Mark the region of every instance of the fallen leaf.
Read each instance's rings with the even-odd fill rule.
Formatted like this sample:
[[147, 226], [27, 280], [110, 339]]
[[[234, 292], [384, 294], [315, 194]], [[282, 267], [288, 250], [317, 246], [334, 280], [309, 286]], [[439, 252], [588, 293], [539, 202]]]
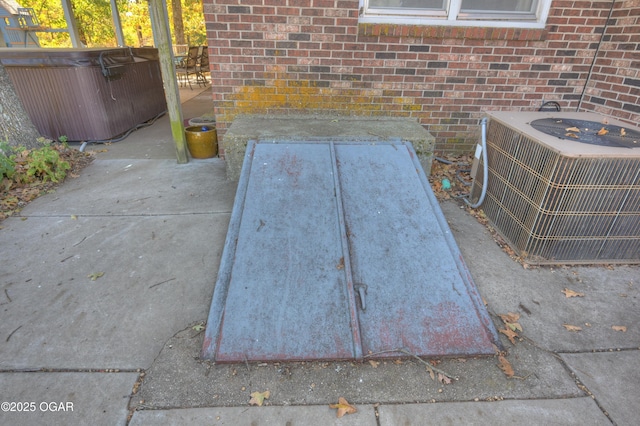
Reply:
[[508, 323], [514, 323], [518, 321], [520, 317], [520, 313], [512, 313], [510, 312], [506, 314], [501, 314], [499, 315], [503, 322]]
[[501, 351], [500, 348], [498, 348], [493, 342], [492, 344], [493, 348], [496, 355], [500, 355]]
[[0, 201], [0, 206], [4, 209], [11, 209], [15, 208], [18, 204], [19, 203], [19, 199], [15, 196], [11, 196], [4, 199]]
[[379, 366], [379, 362], [378, 361], [370, 360], [369, 359], [369, 363], [373, 368], [377, 368]]
[[499, 362], [499, 366], [500, 368], [504, 373], [507, 377], [511, 377], [514, 375], [514, 371], [511, 365], [507, 359], [503, 356], [499, 356], [498, 358]]
[[341, 257], [337, 265], [336, 266], [337, 269], [340, 270], [344, 269], [345, 265], [344, 261], [344, 257]]
[[566, 288], [561, 292], [565, 294], [566, 298], [577, 297], [584, 297], [584, 293], [576, 292], [567, 288]]
[[356, 407], [348, 403], [346, 399], [342, 397], [339, 397], [338, 404], [329, 404], [330, 408], [337, 409], [337, 418], [341, 418], [346, 414], [352, 414], [357, 412]]
[[571, 332], [577, 332], [582, 330], [582, 328], [581, 327], [567, 324], [563, 324], [563, 327], [565, 327], [565, 329]]
[[575, 132], [580, 133], [580, 129], [576, 127], [571, 127], [564, 129], [568, 132]]
[[96, 280], [104, 275], [104, 272], [94, 272], [96, 273], [89, 274], [87, 277], [91, 279], [92, 281], [96, 281]]
[[520, 313], [514, 313], [510, 312], [506, 314], [500, 314], [499, 316], [505, 324], [506, 328], [498, 331], [505, 335], [510, 340], [512, 344], [515, 344], [515, 338], [520, 336], [516, 333], [518, 331], [522, 332], [523, 330], [522, 326], [517, 322], [520, 317]]
[[627, 327], [625, 326], [612, 326], [611, 328], [615, 331], [625, 332], [627, 331]]
[[509, 339], [511, 343], [515, 345], [515, 338], [520, 336], [514, 331], [508, 328], [505, 329], [500, 329], [499, 332], [503, 334]]
[[269, 399], [270, 395], [270, 391], [266, 390], [268, 391], [262, 392], [253, 392], [249, 395], [251, 395], [251, 400], [250, 398], [249, 404], [252, 405], [262, 406], [265, 399]]
[[579, 136], [574, 133], [566, 133], [565, 136], [574, 138], [579, 139]]
[[597, 135], [601, 136], [605, 135], [610, 132], [604, 127], [602, 127], [597, 133]]
[[624, 128], [621, 128], [620, 131], [620, 136], [624, 137], [626, 134], [626, 132]]
[[506, 326], [510, 328], [513, 331], [518, 331], [522, 332], [523, 331], [522, 326], [518, 323], [506, 323]]
[[192, 329], [199, 332], [205, 329], [205, 326], [202, 324], [197, 324], [192, 327]]
[[438, 381], [443, 384], [449, 384], [451, 383], [451, 379], [445, 375], [440, 373], [438, 373]]
[[429, 366], [427, 364], [426, 368], [429, 373], [431, 379], [434, 380], [435, 380], [435, 375], [433, 369]]
[[72, 216], [71, 214], [71, 219], [73, 220], [77, 220], [77, 215], [73, 214]]

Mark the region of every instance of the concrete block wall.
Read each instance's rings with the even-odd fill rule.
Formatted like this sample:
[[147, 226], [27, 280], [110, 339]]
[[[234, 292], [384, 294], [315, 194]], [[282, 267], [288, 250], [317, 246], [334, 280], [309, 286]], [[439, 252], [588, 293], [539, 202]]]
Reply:
[[[580, 102], [597, 48], [601, 40], [611, 7], [612, 1], [553, 1], [546, 28], [537, 30], [475, 27], [441, 27], [358, 23], [359, 0], [203, 0], [210, 56], [213, 97], [219, 135], [223, 136], [236, 116], [242, 114], [334, 114], [375, 117], [380, 116], [409, 118], [421, 123], [436, 139], [436, 151], [469, 151], [479, 136], [479, 121], [486, 110], [537, 110], [544, 101], [558, 101], [564, 109], [575, 111]], [[595, 104], [606, 96], [594, 92], [586, 106]], [[624, 111], [622, 107], [609, 110], [617, 114]]]
[[248, 140], [277, 141], [346, 140], [374, 144], [378, 142], [399, 141], [411, 143], [426, 175], [430, 174], [433, 157], [434, 137], [416, 122], [409, 119], [382, 117], [356, 117], [288, 114], [284, 115], [263, 115], [257, 114], [237, 116], [225, 134], [222, 143], [225, 154], [227, 178], [231, 180], [239, 180]]

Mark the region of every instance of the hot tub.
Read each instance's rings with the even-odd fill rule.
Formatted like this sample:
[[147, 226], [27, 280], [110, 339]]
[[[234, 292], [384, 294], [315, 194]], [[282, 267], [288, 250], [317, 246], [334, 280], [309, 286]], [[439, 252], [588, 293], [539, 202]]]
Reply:
[[166, 105], [157, 52], [155, 48], [35, 49], [0, 49], [0, 61], [4, 66], [26, 111], [41, 134], [47, 138], [56, 139], [61, 136], [66, 136], [71, 141], [109, 140], [146, 121], [150, 120], [166, 110]]

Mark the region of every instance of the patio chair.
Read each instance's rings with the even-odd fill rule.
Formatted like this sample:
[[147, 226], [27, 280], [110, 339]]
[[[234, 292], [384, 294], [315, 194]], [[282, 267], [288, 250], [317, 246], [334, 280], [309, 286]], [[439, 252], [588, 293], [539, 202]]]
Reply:
[[172, 45], [174, 56], [181, 57], [186, 57], [188, 53], [188, 50], [189, 46], [185, 44], [175, 44], [173, 45]]
[[188, 53], [185, 59], [176, 65], [176, 72], [178, 80], [181, 86], [188, 84], [190, 89], [192, 89], [191, 82], [189, 76], [194, 74], [197, 79], [197, 69], [203, 49], [203, 46], [189, 46]]
[[209, 64], [208, 51], [208, 47], [204, 46], [203, 50], [197, 65], [196, 66], [196, 81], [198, 85], [203, 84], [205, 87], [208, 83], [207, 79], [203, 73], [210, 73]]

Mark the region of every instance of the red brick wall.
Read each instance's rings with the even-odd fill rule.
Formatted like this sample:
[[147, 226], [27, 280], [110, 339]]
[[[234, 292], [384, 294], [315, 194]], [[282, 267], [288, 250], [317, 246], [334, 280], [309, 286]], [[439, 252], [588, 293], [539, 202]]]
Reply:
[[607, 115], [615, 116], [636, 124], [640, 123], [640, 0], [630, 0], [624, 1], [618, 0], [615, 4], [600, 47], [587, 87], [581, 110], [595, 111]]
[[[565, 110], [576, 111], [610, 10], [611, 2], [555, 0], [545, 29], [537, 30], [486, 28], [467, 28], [358, 24], [358, 0], [203, 0], [212, 67], [211, 76], [219, 135], [223, 135], [235, 116], [244, 113], [332, 113], [373, 116], [402, 116], [416, 119], [436, 137], [438, 151], [466, 151], [477, 141], [479, 120], [486, 110], [536, 110], [545, 101], [558, 101]], [[637, 101], [637, 62], [630, 58], [636, 51], [628, 51], [628, 69], [632, 76], [619, 78], [613, 68], [601, 62], [594, 69], [604, 85], [620, 85], [629, 77]], [[611, 98], [606, 94], [616, 88], [590, 87], [586, 107]], [[618, 48], [613, 41], [600, 51], [602, 58], [613, 61]], [[620, 107], [607, 106], [613, 114], [633, 112]], [[631, 6], [616, 9], [616, 13], [625, 10], [639, 14]], [[638, 29], [625, 43], [637, 42]], [[615, 99], [618, 104], [638, 102]]]

